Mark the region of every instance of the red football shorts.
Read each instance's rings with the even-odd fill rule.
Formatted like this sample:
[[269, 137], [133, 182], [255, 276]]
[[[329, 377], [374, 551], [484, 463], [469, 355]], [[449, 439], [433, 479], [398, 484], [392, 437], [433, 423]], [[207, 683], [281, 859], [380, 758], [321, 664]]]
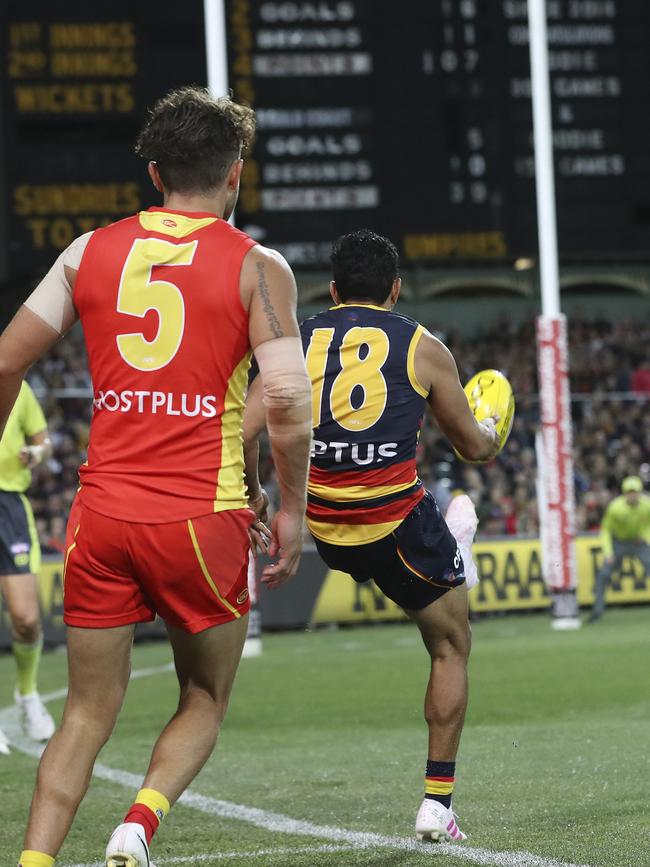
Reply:
[[153, 620], [157, 614], [171, 625], [193, 633], [233, 620], [247, 613], [250, 605], [247, 587], [247, 572], [250, 546], [248, 531], [255, 515], [248, 509], [225, 511], [178, 522], [161, 524], [133, 523], [107, 517], [82, 506], [78, 496], [73, 504], [68, 524], [63, 578], [64, 586], [64, 621], [69, 627], [108, 628]]

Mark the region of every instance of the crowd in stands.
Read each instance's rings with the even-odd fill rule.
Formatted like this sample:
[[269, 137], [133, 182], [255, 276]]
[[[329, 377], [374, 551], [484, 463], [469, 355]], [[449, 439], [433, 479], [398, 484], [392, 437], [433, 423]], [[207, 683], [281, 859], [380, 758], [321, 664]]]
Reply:
[[36, 525], [44, 552], [60, 552], [64, 550], [66, 521], [69, 509], [79, 485], [78, 468], [85, 461], [92, 411], [91, 382], [87, 367], [82, 335], [79, 329], [59, 343], [29, 371], [28, 380], [38, 397], [46, 416], [53, 445], [53, 457], [46, 463], [35, 468], [29, 494], [35, 515]]
[[[569, 347], [578, 531], [597, 529], [607, 502], [619, 492], [620, 482], [628, 474], [641, 475], [647, 485], [650, 481], [650, 320], [618, 323], [575, 317], [569, 323]], [[480, 521], [479, 536], [536, 535], [539, 531], [536, 480], [535, 436], [539, 423], [534, 322], [516, 324], [503, 317], [472, 339], [430, 323], [429, 328], [447, 344], [457, 361], [462, 382], [482, 368], [498, 367], [510, 378], [517, 401], [515, 420], [508, 445], [497, 459], [484, 466], [458, 462], [447, 441], [432, 422], [425, 423], [418, 447], [418, 464], [423, 483], [436, 495], [443, 511], [455, 490], [466, 490], [475, 502]], [[85, 459], [92, 408], [91, 389], [80, 332], [61, 342], [31, 370], [29, 378], [45, 410], [54, 445], [54, 456], [47, 464], [36, 469], [30, 493], [42, 542], [46, 550], [63, 550], [66, 515], [77, 488], [77, 469]], [[277, 494], [268, 448], [263, 450], [261, 477], [273, 499]]]

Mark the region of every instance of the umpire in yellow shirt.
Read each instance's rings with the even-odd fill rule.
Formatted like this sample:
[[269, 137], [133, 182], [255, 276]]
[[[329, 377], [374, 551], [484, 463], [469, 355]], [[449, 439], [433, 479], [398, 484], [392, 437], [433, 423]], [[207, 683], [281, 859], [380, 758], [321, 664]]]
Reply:
[[643, 482], [638, 476], [628, 476], [623, 480], [621, 488], [622, 494], [612, 500], [606, 508], [601, 527], [601, 543], [604, 556], [604, 562], [596, 577], [594, 606], [589, 621], [593, 623], [601, 618], [605, 609], [605, 592], [614, 570], [620, 568], [624, 557], [637, 557], [643, 564], [646, 576], [650, 576], [650, 497], [643, 493]]
[[[47, 740], [54, 733], [54, 723], [43, 704], [37, 691], [37, 676], [43, 641], [37, 589], [37, 575], [40, 569], [40, 548], [31, 507], [25, 495], [31, 481], [31, 469], [51, 455], [51, 445], [43, 412], [29, 385], [24, 381], [0, 442], [0, 587], [12, 625], [13, 649], [17, 671], [17, 684], [15, 699], [22, 712], [25, 733], [34, 740]], [[6, 741], [0, 732], [0, 752], [8, 752]]]

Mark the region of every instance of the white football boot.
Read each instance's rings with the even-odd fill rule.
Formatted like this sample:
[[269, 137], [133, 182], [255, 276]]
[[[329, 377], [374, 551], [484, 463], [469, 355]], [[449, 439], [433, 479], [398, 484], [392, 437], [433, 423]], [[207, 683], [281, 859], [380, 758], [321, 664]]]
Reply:
[[9, 755], [10, 753], [9, 741], [1, 728], [0, 731], [0, 754], [5, 755]]
[[467, 589], [471, 590], [479, 581], [477, 568], [472, 556], [472, 547], [478, 524], [478, 518], [473, 504], [469, 496], [462, 494], [453, 498], [446, 512], [445, 519], [450, 531], [456, 539], [462, 555], [465, 571]]
[[28, 695], [22, 695], [16, 690], [14, 696], [15, 702], [21, 711], [23, 729], [29, 738], [36, 741], [48, 741], [55, 732], [55, 723], [42, 701], [38, 692], [34, 692]]
[[154, 867], [150, 860], [149, 851], [143, 826], [138, 823], [131, 822], [119, 825], [112, 834], [106, 847], [105, 860], [106, 867]]
[[415, 828], [418, 839], [424, 842], [461, 842], [467, 839], [466, 835], [459, 829], [452, 809], [446, 807], [438, 801], [428, 798], [424, 798], [417, 815]]

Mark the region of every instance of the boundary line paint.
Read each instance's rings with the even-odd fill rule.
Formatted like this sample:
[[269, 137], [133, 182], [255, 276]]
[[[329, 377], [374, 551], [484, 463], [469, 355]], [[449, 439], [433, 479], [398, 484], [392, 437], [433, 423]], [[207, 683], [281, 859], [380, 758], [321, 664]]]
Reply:
[[[262, 857], [281, 856], [290, 856], [304, 854], [324, 854], [354, 851], [358, 848], [351, 845], [340, 845], [324, 844], [320, 846], [288, 848], [273, 848], [245, 851], [235, 851], [207, 854], [192, 855], [188, 856], [156, 857], [157, 864], [164, 867], [164, 865], [206, 863], [238, 859], [240, 858], [250, 860]], [[85, 864], [65, 865], [63, 867], [104, 867], [104, 860]]]

